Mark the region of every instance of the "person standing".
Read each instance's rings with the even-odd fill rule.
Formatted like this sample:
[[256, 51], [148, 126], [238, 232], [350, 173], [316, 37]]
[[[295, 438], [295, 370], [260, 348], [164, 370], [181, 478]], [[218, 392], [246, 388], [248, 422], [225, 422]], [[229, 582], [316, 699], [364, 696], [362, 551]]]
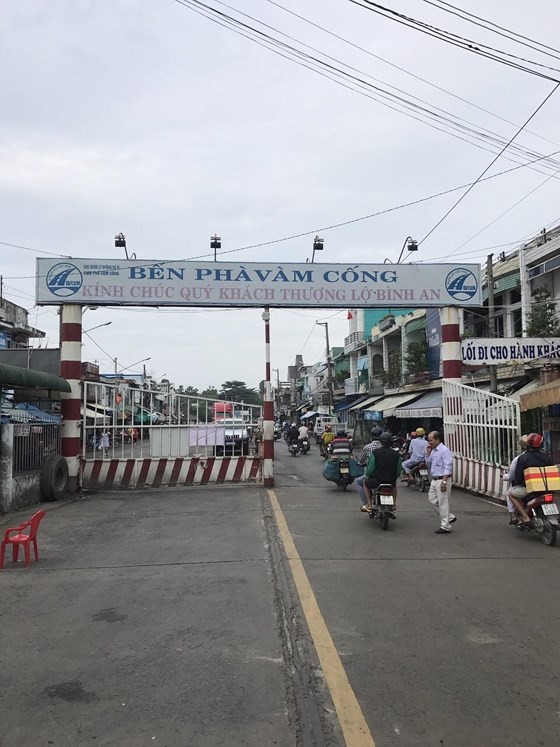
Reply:
[[[374, 427], [371, 431], [371, 440], [369, 443], [365, 444], [358, 458], [358, 464], [364, 467], [367, 467], [370, 455], [374, 451], [382, 447], [379, 438], [382, 432], [379, 427]], [[361, 511], [367, 512], [365, 507], [367, 503], [367, 499], [364, 490], [363, 484], [366, 478], [365, 471], [364, 474], [356, 479], [355, 482], [359, 495], [361, 503]]]
[[440, 528], [435, 530], [435, 534], [447, 534], [451, 532], [450, 524], [454, 523], [457, 518], [450, 511], [449, 498], [450, 500], [453, 455], [449, 448], [442, 443], [442, 435], [437, 431], [433, 431], [428, 434], [428, 445], [426, 451], [426, 461], [431, 477], [428, 498], [434, 509], [440, 514]]
[[107, 457], [109, 456], [110, 439], [110, 435], [106, 428], [101, 434], [100, 443], [100, 447], [103, 451], [104, 456]]

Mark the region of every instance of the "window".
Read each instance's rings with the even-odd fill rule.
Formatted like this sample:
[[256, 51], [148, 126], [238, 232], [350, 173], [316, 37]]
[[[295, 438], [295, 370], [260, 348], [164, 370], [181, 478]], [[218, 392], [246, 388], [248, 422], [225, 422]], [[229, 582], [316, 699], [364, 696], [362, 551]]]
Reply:
[[503, 337], [504, 335], [504, 317], [502, 316], [497, 316], [495, 320], [495, 336], [498, 337]]
[[512, 312], [511, 318], [512, 316], [512, 329], [514, 337], [522, 337], [522, 318], [521, 309], [517, 309]]
[[515, 288], [510, 291], [510, 304], [514, 304], [522, 302], [521, 301], [521, 292], [520, 288]]

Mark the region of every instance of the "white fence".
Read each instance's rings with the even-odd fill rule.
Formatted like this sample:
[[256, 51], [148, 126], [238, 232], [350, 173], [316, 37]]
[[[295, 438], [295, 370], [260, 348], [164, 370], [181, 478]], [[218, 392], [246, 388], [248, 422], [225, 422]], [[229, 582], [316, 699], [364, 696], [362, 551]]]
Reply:
[[84, 382], [82, 407], [82, 486], [86, 488], [129, 488], [203, 484], [215, 482], [259, 480], [261, 472], [259, 449], [262, 419], [261, 407], [232, 401], [210, 399], [168, 391], [144, 389], [124, 385]]
[[472, 387], [443, 380], [443, 394], [444, 428], [446, 444], [454, 452], [454, 484], [492, 497], [503, 498], [505, 486], [502, 476], [513, 458], [519, 452], [520, 422], [519, 402]]

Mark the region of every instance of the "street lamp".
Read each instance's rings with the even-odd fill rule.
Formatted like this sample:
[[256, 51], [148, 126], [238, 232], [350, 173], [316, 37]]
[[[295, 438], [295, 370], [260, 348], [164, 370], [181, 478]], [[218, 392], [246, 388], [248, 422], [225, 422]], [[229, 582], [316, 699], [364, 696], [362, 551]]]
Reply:
[[135, 366], [146, 361], [147, 361], [151, 360], [151, 356], [138, 361], [128, 366], [122, 367], [118, 367], [117, 363], [117, 359], [115, 356], [114, 360], [115, 370], [115, 374], [116, 376], [119, 372], [120, 371], [129, 370]]
[[210, 248], [214, 250], [214, 261], [217, 261], [217, 250], [222, 248], [221, 247], [221, 237], [219, 237], [216, 233], [215, 235], [210, 237]]
[[98, 328], [108, 326], [112, 324], [112, 321], [109, 321], [102, 324], [97, 325], [89, 329], [85, 330], [83, 330], [84, 333], [88, 333]]
[[313, 241], [313, 251], [311, 263], [312, 262], [313, 264], [314, 260], [315, 252], [318, 251], [322, 251], [324, 247], [324, 240], [317, 235], [316, 236]]
[[[410, 252], [414, 252], [418, 251], [418, 244], [412, 237], [408, 236], [405, 240], [396, 264], [400, 264], [405, 248]], [[385, 258], [384, 263], [391, 263], [391, 259]]]

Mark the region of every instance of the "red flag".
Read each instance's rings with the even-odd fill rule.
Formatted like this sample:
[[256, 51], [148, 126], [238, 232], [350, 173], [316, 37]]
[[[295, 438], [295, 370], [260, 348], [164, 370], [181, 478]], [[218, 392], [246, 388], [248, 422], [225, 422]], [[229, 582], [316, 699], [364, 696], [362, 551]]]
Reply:
[[347, 318], [349, 320], [353, 319], [353, 315], [350, 309], [349, 311], [348, 309]]

